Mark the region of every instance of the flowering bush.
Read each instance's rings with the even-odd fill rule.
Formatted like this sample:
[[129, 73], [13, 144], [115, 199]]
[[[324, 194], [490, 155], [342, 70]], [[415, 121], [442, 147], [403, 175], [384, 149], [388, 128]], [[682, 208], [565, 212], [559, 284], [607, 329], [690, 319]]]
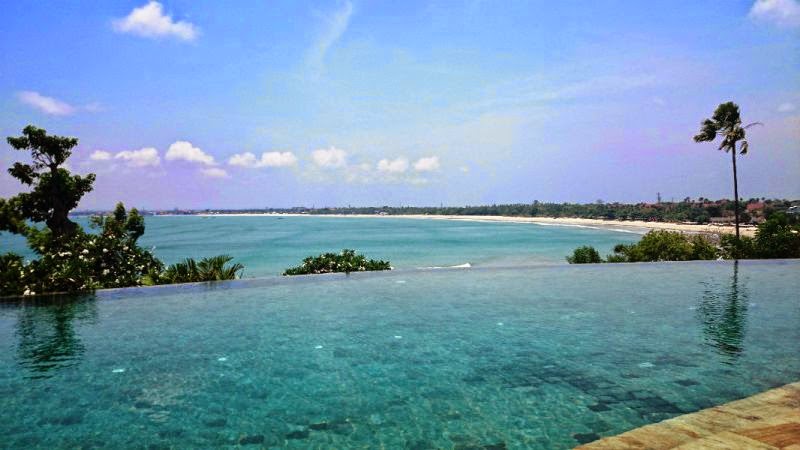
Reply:
[[285, 276], [292, 275], [315, 274], [342, 272], [347, 273], [361, 271], [368, 271], [391, 270], [390, 263], [387, 261], [367, 259], [364, 255], [356, 254], [355, 250], [345, 249], [339, 254], [331, 253], [327, 253], [314, 257], [308, 257], [304, 259], [302, 265], [295, 267], [286, 269], [283, 274]]

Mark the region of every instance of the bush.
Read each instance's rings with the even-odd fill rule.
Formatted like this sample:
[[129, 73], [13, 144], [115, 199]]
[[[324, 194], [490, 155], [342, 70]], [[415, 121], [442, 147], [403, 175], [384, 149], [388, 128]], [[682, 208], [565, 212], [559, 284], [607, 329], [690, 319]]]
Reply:
[[701, 235], [688, 236], [682, 233], [662, 230], [651, 230], [638, 243], [629, 245], [619, 244], [614, 249], [614, 255], [608, 257], [608, 262], [632, 262], [665, 261], [708, 260], [717, 258], [717, 251], [714, 245]]
[[182, 262], [171, 265], [163, 272], [152, 271], [145, 276], [143, 283], [147, 285], [215, 281], [232, 280], [239, 278], [244, 268], [243, 264], [237, 263], [227, 266], [227, 264], [233, 260], [233, 257], [226, 255], [219, 255], [208, 258], [204, 258], [198, 262], [191, 258], [187, 258]]
[[791, 218], [782, 213], [777, 213], [772, 215], [767, 221], [758, 226], [755, 239], [755, 244], [757, 257], [762, 258], [800, 258], [800, 225], [797, 221], [797, 218]]
[[312, 274], [335, 273], [347, 273], [361, 271], [371, 271], [392, 270], [389, 261], [367, 259], [364, 255], [355, 253], [355, 250], [345, 249], [339, 254], [331, 253], [326, 253], [313, 257], [304, 258], [302, 265], [286, 269], [282, 275], [286, 276]]
[[603, 262], [597, 250], [590, 246], [583, 246], [575, 249], [572, 256], [565, 257], [569, 264], [574, 264], [599, 263]]
[[0, 254], [0, 297], [24, 292], [24, 287], [22, 280], [25, 275], [25, 268], [23, 260], [21, 256], [14, 253]]
[[722, 236], [721, 243], [723, 257], [730, 259], [747, 259], [800, 258], [800, 224], [797, 223], [797, 219], [793, 219], [782, 213], [775, 213], [765, 222], [758, 226], [755, 238], [741, 237], [738, 241], [733, 235]]

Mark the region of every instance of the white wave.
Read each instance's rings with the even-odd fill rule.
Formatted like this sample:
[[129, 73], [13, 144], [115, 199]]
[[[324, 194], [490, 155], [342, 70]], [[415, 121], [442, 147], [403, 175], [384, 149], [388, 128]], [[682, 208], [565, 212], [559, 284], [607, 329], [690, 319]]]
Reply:
[[440, 269], [461, 268], [470, 268], [473, 266], [468, 262], [463, 264], [450, 266], [435, 266], [423, 267], [423, 269]]

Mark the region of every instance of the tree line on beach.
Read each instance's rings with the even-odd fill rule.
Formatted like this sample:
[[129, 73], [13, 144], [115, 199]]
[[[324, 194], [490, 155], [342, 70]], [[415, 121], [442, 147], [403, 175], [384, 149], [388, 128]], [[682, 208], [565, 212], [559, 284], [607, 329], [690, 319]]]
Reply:
[[[631, 220], [665, 222], [690, 222], [704, 224], [719, 221], [731, 224], [734, 220], [735, 202], [726, 199], [712, 200], [700, 197], [696, 199], [686, 198], [676, 201], [668, 201], [648, 203], [643, 202], [632, 204], [613, 202], [607, 203], [599, 200], [594, 203], [558, 203], [534, 201], [530, 203], [500, 204], [468, 206], [406, 206], [311, 208], [275, 208], [217, 211], [213, 210], [193, 211], [186, 211], [186, 213], [211, 213], [216, 212], [239, 213], [286, 213], [320, 215], [342, 214], [347, 215], [463, 215], [486, 216], [575, 218], [618, 220]], [[800, 202], [784, 199], [751, 198], [741, 202], [743, 206], [740, 214], [742, 223], [760, 223], [773, 213], [785, 211]]]

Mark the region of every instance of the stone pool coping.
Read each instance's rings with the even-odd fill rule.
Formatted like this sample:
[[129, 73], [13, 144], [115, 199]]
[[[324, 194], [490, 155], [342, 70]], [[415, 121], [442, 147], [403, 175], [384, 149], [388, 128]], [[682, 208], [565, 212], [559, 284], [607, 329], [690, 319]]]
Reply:
[[577, 447], [582, 450], [671, 449], [771, 449], [800, 450], [800, 381], [799, 381], [746, 398], [642, 427], [614, 436], [605, 438]]

